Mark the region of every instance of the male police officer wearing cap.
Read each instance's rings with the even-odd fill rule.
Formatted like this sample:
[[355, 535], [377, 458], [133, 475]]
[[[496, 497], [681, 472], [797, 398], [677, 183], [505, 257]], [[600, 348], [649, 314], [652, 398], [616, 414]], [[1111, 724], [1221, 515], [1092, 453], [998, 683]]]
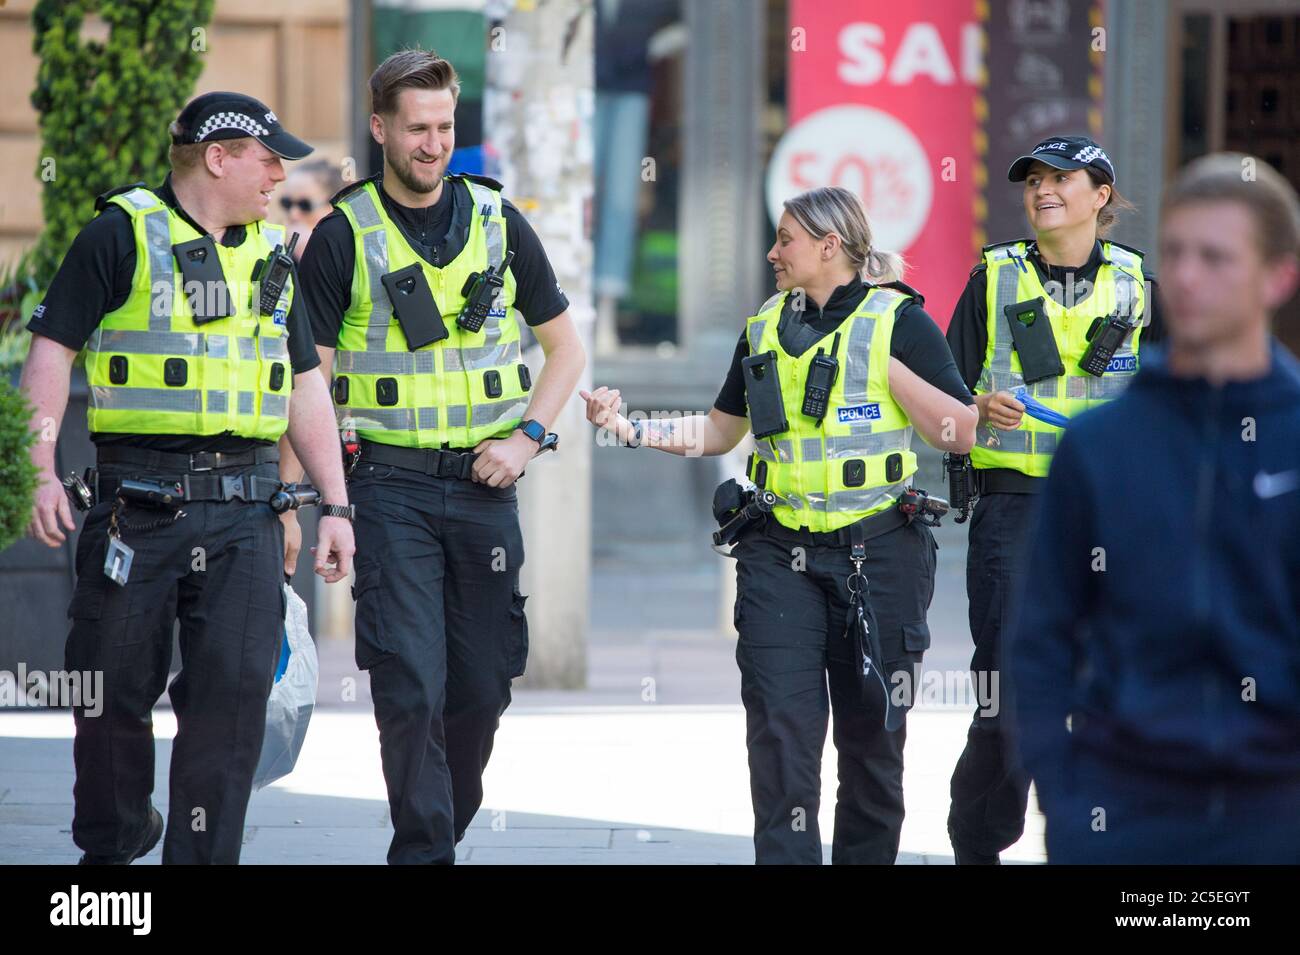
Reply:
[[[192, 100], [172, 126], [171, 172], [159, 188], [130, 185], [100, 196], [96, 217], [78, 234], [29, 326], [34, 334], [22, 381], [38, 426], [63, 420], [73, 360], [83, 348], [90, 392], [89, 428], [97, 449], [97, 471], [87, 483], [91, 503], [78, 543], [66, 666], [104, 673], [103, 714], [76, 709], [74, 838], [86, 863], [128, 863], [151, 850], [162, 835], [163, 819], [151, 803], [155, 769], [151, 709], [167, 684], [175, 619], [180, 621], [181, 670], [168, 689], [179, 723], [172, 758], [163, 863], [236, 863], [283, 630], [284, 533], [269, 500], [279, 490], [277, 441], [286, 435], [310, 472], [324, 503], [315, 571], [331, 583], [348, 575], [353, 547], [350, 515], [327, 391], [317, 373], [310, 325], [291, 278], [260, 283], [284, 232], [263, 223], [270, 191], [285, 177], [280, 158], [303, 158], [312, 148], [283, 130], [267, 106], [239, 93], [210, 93]], [[75, 526], [54, 463], [54, 441], [42, 441], [31, 452], [42, 477], [29, 530], [52, 548]]]
[[[1024, 576], [1023, 559], [1032, 507], [1045, 478], [1062, 428], [1041, 418], [1066, 419], [1116, 397], [1136, 373], [1140, 349], [1160, 337], [1157, 303], [1141, 251], [1099, 238], [1113, 222], [1116, 208], [1132, 207], [1116, 192], [1114, 168], [1103, 149], [1089, 138], [1051, 137], [1011, 164], [1007, 179], [1024, 183], [1023, 206], [1036, 238], [986, 246], [958, 303], [947, 336], [961, 375], [975, 396], [981, 420], [970, 456], [979, 497], [970, 528], [967, 574], [970, 625], [975, 647], [971, 668], [989, 706], [981, 706], [970, 727], [967, 745], [952, 775], [949, 831], [958, 864], [997, 864], [999, 853], [1021, 838], [1030, 782], [1009, 758], [1000, 715], [1005, 684], [999, 679], [1002, 631], [1010, 622], [1009, 604]], [[1039, 406], [1031, 414], [1013, 393], [1024, 386]], [[1025, 599], [1033, 600], [1032, 586], [1025, 588]]]
[[[357, 504], [356, 661], [369, 672], [394, 831], [389, 863], [448, 863], [482, 800], [482, 778], [500, 716], [510, 701], [510, 681], [524, 672], [528, 636], [518, 581], [524, 554], [513, 483], [534, 455], [555, 442], [547, 430], [572, 392], [586, 358], [542, 246], [519, 212], [502, 199], [499, 184], [477, 176], [445, 176], [454, 146], [454, 107], [459, 87], [453, 66], [430, 52], [409, 50], [392, 55], [371, 76], [371, 132], [384, 151], [383, 174], [354, 185], [333, 198], [338, 209], [315, 229], [301, 268], [324, 373], [333, 365], [333, 393], [340, 424], [360, 437], [360, 457], [349, 478], [349, 492]], [[547, 357], [535, 384], [521, 358], [520, 316], [528, 322]]]

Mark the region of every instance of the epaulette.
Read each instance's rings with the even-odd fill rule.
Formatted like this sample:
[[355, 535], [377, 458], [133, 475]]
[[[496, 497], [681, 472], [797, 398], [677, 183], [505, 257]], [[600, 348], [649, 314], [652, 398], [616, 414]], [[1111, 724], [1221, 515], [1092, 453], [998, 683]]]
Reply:
[[879, 285], [876, 287], [894, 289], [914, 299], [918, 305], [923, 305], [924, 301], [924, 296], [912, 287], [901, 281], [893, 281]]
[[456, 173], [454, 176], [486, 186], [498, 192], [503, 192], [504, 188], [503, 184], [492, 178], [480, 175], [465, 173]]
[[104, 211], [107, 207], [110, 199], [118, 195], [126, 193], [138, 188], [148, 188], [146, 184], [141, 181], [118, 187], [97, 196], [95, 203], [95, 209], [96, 213]]
[[1009, 257], [1011, 248], [1022, 243], [1027, 247], [1031, 244], [1031, 240], [1022, 238], [1009, 241], [994, 243], [983, 246], [981, 250], [981, 262], [983, 262], [985, 257], [990, 253], [1000, 250], [1007, 250], [1002, 253], [1003, 258]]
[[377, 182], [381, 175], [379, 172], [369, 177], [352, 182], [347, 184], [330, 198], [329, 202], [333, 205], [337, 206], [340, 200], [349, 194], [361, 187], [370, 182]]

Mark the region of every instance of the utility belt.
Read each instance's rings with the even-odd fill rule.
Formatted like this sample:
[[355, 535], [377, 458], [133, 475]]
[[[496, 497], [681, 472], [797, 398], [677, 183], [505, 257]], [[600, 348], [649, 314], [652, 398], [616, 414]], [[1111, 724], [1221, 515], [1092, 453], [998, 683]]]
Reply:
[[[216, 501], [268, 502], [278, 512], [316, 503], [319, 497], [314, 488], [304, 484], [287, 485], [280, 481], [273, 466], [279, 462], [278, 447], [264, 447], [242, 452], [198, 452], [192, 454], [110, 446], [97, 449], [97, 468], [89, 468], [82, 479], [73, 475], [63, 481], [77, 509], [87, 510], [96, 503], [117, 498], [148, 506], [169, 507], [191, 502]], [[247, 469], [236, 473], [229, 473], [236, 468]]]
[[772, 538], [799, 544], [825, 546], [849, 546], [883, 535], [915, 520], [919, 520], [928, 526], [937, 526], [941, 517], [950, 509], [946, 500], [929, 495], [925, 490], [908, 488], [893, 506], [837, 530], [824, 532], [788, 528], [772, 517], [772, 510], [778, 501], [774, 493], [763, 489], [743, 489], [731, 478], [715, 491], [713, 506], [714, 516], [721, 528], [712, 535], [715, 547], [736, 542], [753, 528]]
[[[127, 583], [134, 554], [133, 548], [121, 539], [123, 530], [137, 532], [172, 524], [186, 516], [183, 505], [194, 502], [266, 502], [276, 514], [319, 503], [320, 494], [308, 484], [282, 484], [277, 475], [278, 449], [271, 447], [232, 454], [224, 452], [175, 453], [129, 448], [103, 448], [98, 451], [98, 467], [87, 469], [83, 478], [72, 473], [62, 482], [75, 508], [85, 512], [99, 502], [114, 501], [107, 532], [109, 540], [103, 571], [106, 577], [122, 587]], [[129, 522], [123, 508], [128, 502], [158, 514], [157, 518]]]
[[403, 468], [434, 477], [470, 480], [472, 468], [477, 456], [471, 449], [430, 449], [393, 446], [362, 439], [358, 442], [359, 453], [356, 461]]
[[803, 529], [796, 530], [787, 527], [771, 517], [759, 529], [766, 536], [789, 543], [820, 546], [851, 546], [857, 533], [864, 542], [892, 531], [911, 522], [913, 518], [896, 505], [852, 524], [829, 532], [813, 532]]
[[1008, 468], [974, 468], [974, 481], [980, 496], [994, 493], [1035, 494], [1040, 493], [1046, 478], [1029, 476], [1017, 470]]

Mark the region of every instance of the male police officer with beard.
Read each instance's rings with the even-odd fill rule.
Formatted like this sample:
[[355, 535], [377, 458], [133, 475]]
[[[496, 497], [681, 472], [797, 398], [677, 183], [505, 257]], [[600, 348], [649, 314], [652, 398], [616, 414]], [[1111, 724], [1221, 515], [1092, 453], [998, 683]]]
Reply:
[[[482, 801], [482, 778], [501, 713], [510, 701], [510, 681], [524, 671], [528, 637], [518, 579], [524, 553], [513, 484], [533, 456], [555, 443], [547, 430], [572, 392], [586, 358], [540, 242], [517, 210], [502, 199], [499, 184], [477, 176], [444, 176], [454, 147], [454, 109], [459, 86], [452, 64], [427, 51], [410, 50], [391, 55], [372, 75], [372, 135], [383, 148], [383, 174], [354, 185], [333, 198], [338, 210], [317, 227], [302, 264], [323, 371], [333, 364], [333, 394], [341, 425], [359, 437], [359, 457], [349, 478], [349, 492], [357, 505], [356, 658], [370, 676], [394, 832], [388, 855], [389, 863], [447, 863]], [[547, 357], [535, 384], [521, 357], [520, 315], [529, 323]]]
[[[332, 583], [348, 575], [353, 547], [350, 515], [327, 391], [316, 373], [309, 323], [290, 276], [279, 286], [272, 256], [284, 233], [264, 223], [270, 191], [285, 177], [280, 158], [299, 159], [312, 148], [286, 132], [266, 105], [239, 93], [207, 93], [188, 104], [172, 127], [171, 173], [160, 187], [126, 186], [99, 197], [98, 216], [78, 234], [29, 326], [34, 334], [22, 381], [37, 429], [62, 422], [74, 359], [83, 348], [90, 392], [89, 428], [97, 449], [97, 468], [79, 501], [90, 505], [78, 543], [66, 667], [104, 673], [103, 714], [76, 709], [74, 838], [86, 864], [126, 864], [150, 851], [163, 834], [163, 819], [150, 800], [155, 775], [151, 711], [168, 680], [174, 619], [180, 618], [181, 671], [168, 689], [179, 722], [172, 757], [164, 863], [236, 863], [283, 630], [284, 534], [269, 500], [279, 491], [277, 441], [286, 434], [320, 491], [326, 514], [320, 519], [316, 572]], [[41, 475], [30, 530], [37, 539], [56, 548], [75, 525], [54, 464], [54, 441], [41, 441], [31, 451]]]

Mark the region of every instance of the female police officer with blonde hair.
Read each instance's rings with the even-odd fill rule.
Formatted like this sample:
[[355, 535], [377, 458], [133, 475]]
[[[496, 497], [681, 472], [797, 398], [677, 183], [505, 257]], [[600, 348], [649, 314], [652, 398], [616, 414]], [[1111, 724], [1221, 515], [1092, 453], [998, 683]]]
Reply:
[[[922, 652], [930, 643], [925, 616], [933, 593], [936, 545], [929, 529], [898, 506], [918, 465], [910, 446], [913, 428], [933, 446], [962, 453], [972, 444], [977, 417], [941, 334], [914, 290], [897, 281], [902, 259], [873, 249], [870, 228], [860, 201], [844, 188], [815, 189], [786, 202], [768, 258], [779, 290], [747, 320], [722, 391], [707, 416], [631, 422], [618, 413], [620, 393], [603, 387], [583, 394], [591, 423], [615, 431], [621, 443], [684, 455], [727, 453], [751, 431], [756, 436], [746, 475], [776, 503], [736, 545], [738, 645], [759, 863], [821, 863], [823, 854], [818, 824], [822, 757], [829, 713], [833, 710], [839, 779], [831, 861], [838, 863], [893, 863], [904, 813], [902, 786], [903, 720]], [[865, 625], [855, 629], [854, 591], [864, 595]], [[884, 675], [862, 663], [874, 651]], [[899, 691], [891, 708], [884, 684]]]

